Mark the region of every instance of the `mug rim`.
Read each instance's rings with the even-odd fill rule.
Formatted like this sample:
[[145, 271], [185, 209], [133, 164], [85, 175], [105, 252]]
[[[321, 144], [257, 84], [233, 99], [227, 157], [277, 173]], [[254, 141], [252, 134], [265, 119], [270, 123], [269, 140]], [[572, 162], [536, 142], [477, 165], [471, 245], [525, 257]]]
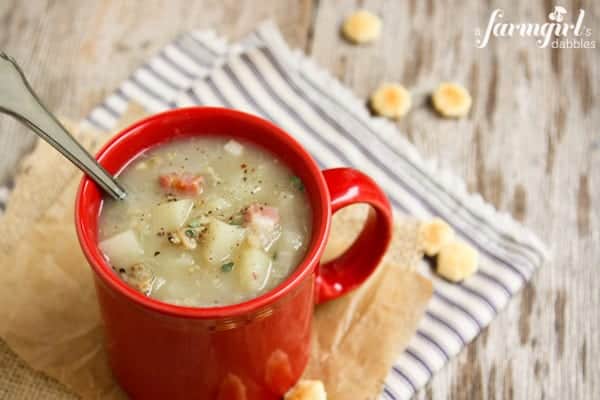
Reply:
[[[249, 314], [275, 303], [298, 286], [319, 264], [329, 233], [331, 221], [331, 198], [323, 174], [316, 162], [304, 147], [280, 127], [260, 117], [237, 110], [215, 107], [186, 107], [162, 112], [140, 120], [122, 129], [108, 140], [95, 155], [95, 159], [102, 164], [111, 153], [121, 151], [126, 138], [163, 121], [171, 117], [192, 117], [199, 114], [212, 113], [217, 117], [236, 118], [247, 124], [252, 124], [262, 131], [283, 141], [287, 149], [296, 153], [316, 185], [317, 193], [309, 198], [313, 214], [320, 210], [318, 218], [313, 215], [313, 221], [318, 220], [323, 222], [312, 229], [311, 242], [302, 260], [285, 280], [267, 292], [243, 302], [229, 305], [212, 307], [198, 307], [182, 306], [164, 302], [144, 295], [128, 285], [117, 276], [99, 249], [97, 241], [89, 235], [84, 210], [91, 204], [90, 191], [102, 191], [95, 182], [85, 175], [81, 179], [76, 196], [75, 205], [75, 219], [76, 231], [80, 246], [89, 264], [97, 277], [114, 291], [136, 304], [148, 310], [180, 318], [207, 319], [232, 318]], [[132, 161], [139, 156], [139, 152], [117, 168], [119, 173]], [[161, 143], [152, 140], [141, 152]], [[316, 197], [321, 202], [320, 207], [316, 207]], [[102, 201], [101, 195], [97, 203]], [[281, 158], [281, 154], [274, 155]], [[101, 204], [97, 204], [100, 211]]]

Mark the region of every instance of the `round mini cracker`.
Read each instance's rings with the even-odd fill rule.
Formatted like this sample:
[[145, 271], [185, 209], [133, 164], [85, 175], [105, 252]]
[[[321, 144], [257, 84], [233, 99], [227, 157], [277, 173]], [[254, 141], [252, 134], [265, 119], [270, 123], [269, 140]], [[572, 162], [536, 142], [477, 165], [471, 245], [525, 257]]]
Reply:
[[454, 241], [441, 248], [437, 256], [437, 266], [436, 270], [437, 274], [452, 282], [460, 282], [474, 274], [478, 268], [478, 253], [473, 247], [466, 243], [459, 241]]
[[455, 234], [453, 228], [449, 226], [446, 222], [439, 218], [434, 218], [431, 220], [420, 224], [419, 237], [420, 245], [426, 255], [432, 257], [438, 254], [441, 248], [454, 240]]
[[286, 393], [283, 400], [327, 400], [327, 395], [322, 381], [316, 380], [301, 380], [291, 389]]
[[371, 42], [377, 39], [381, 33], [382, 24], [381, 20], [377, 15], [365, 10], [359, 10], [348, 16], [345, 20], [342, 27], [342, 33], [346, 39], [356, 44], [363, 44]]
[[410, 92], [402, 85], [394, 83], [383, 83], [378, 89], [374, 91], [370, 98], [370, 103], [371, 107], [376, 114], [385, 117], [393, 119], [400, 119], [408, 113], [412, 103]]
[[460, 85], [455, 83], [444, 82], [437, 87], [432, 96], [432, 105], [439, 114], [445, 117], [452, 118], [458, 118], [466, 116], [470, 110], [472, 103], [472, 99], [467, 89]]

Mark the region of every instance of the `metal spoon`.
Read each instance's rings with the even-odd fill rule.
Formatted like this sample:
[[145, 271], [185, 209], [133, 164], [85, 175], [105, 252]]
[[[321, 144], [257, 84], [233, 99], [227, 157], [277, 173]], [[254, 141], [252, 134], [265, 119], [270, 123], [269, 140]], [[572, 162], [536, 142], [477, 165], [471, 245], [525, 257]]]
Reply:
[[91, 178], [102, 188], [114, 198], [120, 200], [126, 198], [126, 192], [116, 181], [74, 138], [57, 119], [41, 102], [27, 81], [25, 76], [20, 68], [12, 58], [0, 51], [0, 112], [10, 114], [30, 128], [39, 136], [55, 148]]

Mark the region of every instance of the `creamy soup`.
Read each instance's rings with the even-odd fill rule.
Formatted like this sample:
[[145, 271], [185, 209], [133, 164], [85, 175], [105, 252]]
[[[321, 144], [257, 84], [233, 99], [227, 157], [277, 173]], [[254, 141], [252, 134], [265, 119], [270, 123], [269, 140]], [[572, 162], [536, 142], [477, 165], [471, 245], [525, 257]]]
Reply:
[[311, 211], [302, 181], [277, 158], [270, 153], [250, 143], [242, 143], [231, 139], [198, 137], [168, 143], [148, 151], [137, 158], [119, 175], [119, 180], [129, 194], [125, 201], [105, 199], [100, 217], [99, 246], [116, 273], [130, 286], [149, 296], [172, 304], [203, 307], [233, 304], [253, 298], [275, 287], [291, 273], [304, 256], [310, 238], [311, 226]]

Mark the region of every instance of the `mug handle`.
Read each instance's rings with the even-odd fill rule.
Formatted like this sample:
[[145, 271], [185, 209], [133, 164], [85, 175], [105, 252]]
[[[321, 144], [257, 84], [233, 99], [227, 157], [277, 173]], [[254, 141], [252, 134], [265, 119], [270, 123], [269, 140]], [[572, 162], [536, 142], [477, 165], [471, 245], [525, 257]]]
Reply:
[[322, 171], [330, 193], [332, 214], [349, 205], [357, 203], [365, 203], [370, 205], [371, 209], [362, 231], [354, 243], [343, 254], [319, 267], [316, 278], [316, 304], [332, 300], [354, 289], [364, 282], [374, 271], [384, 255], [391, 239], [393, 219], [391, 207], [386, 195], [372, 179], [359, 171], [349, 168], [335, 168]]

